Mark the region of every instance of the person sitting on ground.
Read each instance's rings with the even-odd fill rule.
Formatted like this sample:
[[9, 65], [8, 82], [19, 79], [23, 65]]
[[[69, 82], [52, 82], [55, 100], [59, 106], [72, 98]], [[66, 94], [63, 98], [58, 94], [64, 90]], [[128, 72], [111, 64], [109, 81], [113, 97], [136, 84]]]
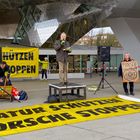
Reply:
[[5, 61], [2, 61], [0, 65], [0, 84], [1, 86], [12, 85], [10, 78], [10, 68]]

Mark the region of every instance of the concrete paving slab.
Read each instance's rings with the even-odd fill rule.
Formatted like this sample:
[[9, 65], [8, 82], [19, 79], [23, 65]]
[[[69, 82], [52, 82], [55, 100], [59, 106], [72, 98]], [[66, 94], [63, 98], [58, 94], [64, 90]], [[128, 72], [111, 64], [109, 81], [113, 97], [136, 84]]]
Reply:
[[41, 130], [31, 133], [33, 132], [27, 133], [23, 133], [22, 135], [20, 134], [13, 136], [9, 136], [5, 137], [4, 136], [5, 140], [10, 140], [8, 139], [13, 140], [21, 138], [19, 139], [21, 140], [45, 140], [49, 139], [54, 140], [74, 140], [72, 139], [79, 140], [83, 140], [88, 139], [86, 140], [101, 139], [99, 140], [106, 138], [108, 138], [108, 136], [104, 134], [84, 129], [80, 129], [76, 127], [70, 126], [64, 126], [60, 127], [50, 128], [46, 130]]

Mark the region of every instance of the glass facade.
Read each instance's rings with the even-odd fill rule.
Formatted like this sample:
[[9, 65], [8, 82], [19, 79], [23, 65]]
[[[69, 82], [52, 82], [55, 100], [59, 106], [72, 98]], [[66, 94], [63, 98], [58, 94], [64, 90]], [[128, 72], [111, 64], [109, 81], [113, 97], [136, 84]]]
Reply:
[[[84, 73], [88, 73], [90, 68], [90, 72], [95, 72], [95, 65], [94, 65], [97, 59], [97, 55], [69, 55], [68, 60], [69, 67], [68, 72], [71, 73], [80, 73], [80, 72]], [[121, 54], [112, 54], [111, 57], [110, 62], [105, 62], [105, 64], [107, 71], [117, 71], [118, 68], [122, 59], [123, 59], [123, 55]], [[56, 60], [56, 55], [50, 55], [48, 56], [49, 60], [49, 72], [52, 73], [58, 73], [59, 69], [58, 64]], [[102, 66], [102, 62], [98, 62], [98, 69], [100, 70]], [[39, 56], [40, 60], [43, 60], [44, 56], [42, 55]], [[87, 64], [90, 63], [90, 65]]]

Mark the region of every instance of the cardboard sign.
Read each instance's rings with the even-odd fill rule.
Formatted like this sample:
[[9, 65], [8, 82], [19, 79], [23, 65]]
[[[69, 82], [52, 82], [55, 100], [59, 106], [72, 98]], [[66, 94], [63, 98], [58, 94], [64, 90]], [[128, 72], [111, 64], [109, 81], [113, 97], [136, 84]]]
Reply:
[[123, 62], [121, 63], [122, 65], [123, 78], [123, 82], [137, 82], [139, 79], [138, 64], [136, 61], [131, 61], [127, 62]]

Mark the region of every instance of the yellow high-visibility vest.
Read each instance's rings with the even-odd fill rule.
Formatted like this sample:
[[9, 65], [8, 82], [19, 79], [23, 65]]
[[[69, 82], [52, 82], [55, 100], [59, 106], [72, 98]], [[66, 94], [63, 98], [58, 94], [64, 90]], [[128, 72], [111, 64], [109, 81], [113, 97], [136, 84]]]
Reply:
[[42, 61], [38, 60], [40, 61], [38, 62], [42, 64], [42, 69], [48, 69], [48, 63], [49, 65], [48, 60]]

